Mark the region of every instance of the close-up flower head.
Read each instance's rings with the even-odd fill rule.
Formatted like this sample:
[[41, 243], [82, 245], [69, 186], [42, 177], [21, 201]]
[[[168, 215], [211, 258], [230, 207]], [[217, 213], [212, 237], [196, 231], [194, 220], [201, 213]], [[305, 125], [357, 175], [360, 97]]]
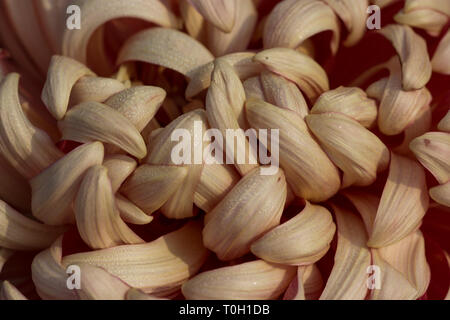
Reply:
[[0, 0], [0, 300], [178, 300], [174, 313], [212, 318], [216, 314], [277, 316], [269, 305], [221, 305], [223, 309], [189, 306], [188, 300], [450, 300], [450, 0]]

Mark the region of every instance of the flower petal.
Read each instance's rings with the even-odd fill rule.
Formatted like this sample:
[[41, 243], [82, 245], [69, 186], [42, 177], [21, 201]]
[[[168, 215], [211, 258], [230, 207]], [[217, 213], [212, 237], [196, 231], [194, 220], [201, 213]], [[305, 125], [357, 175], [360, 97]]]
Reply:
[[205, 19], [223, 32], [228, 33], [232, 31], [235, 24], [235, 20], [237, 19], [239, 6], [236, 0], [189, 0], [190, 2], [196, 9]]
[[268, 263], [262, 260], [254, 261], [227, 267], [220, 268], [201, 273], [183, 285], [182, 290], [184, 296], [190, 300], [205, 300], [209, 299], [216, 300], [268, 300], [277, 298], [289, 284], [290, 280], [295, 276], [296, 268]]
[[274, 73], [282, 76], [294, 82], [306, 95], [309, 99], [313, 101], [322, 93], [329, 90], [329, 86], [327, 74], [320, 65], [308, 56], [292, 49], [282, 48], [272, 48], [260, 52], [254, 57], [254, 61], [259, 62]]
[[61, 234], [65, 231], [66, 227], [54, 227], [39, 223], [23, 215], [15, 210], [2, 200], [0, 200], [0, 246], [5, 248], [17, 250], [36, 250], [46, 248]]
[[368, 246], [376, 248], [384, 247], [395, 243], [404, 238], [419, 227], [422, 219], [428, 208], [429, 200], [425, 178], [425, 173], [422, 167], [416, 162], [407, 158], [391, 153], [391, 160], [388, 178], [384, 187], [376, 217], [373, 224], [373, 229], [368, 242]]
[[74, 30], [66, 29], [63, 36], [62, 47], [63, 55], [71, 57], [86, 64], [86, 55], [89, 40], [94, 33], [96, 29], [106, 22], [118, 18], [130, 17], [137, 18], [165, 27], [171, 28], [175, 28], [179, 27], [180, 23], [173, 13], [169, 11], [167, 7], [158, 0], [131, 0], [125, 3], [121, 0], [100, 0], [96, 1], [82, 0], [76, 0], [74, 4], [79, 5], [81, 13], [81, 25], [83, 26], [81, 30]]
[[[121, 64], [128, 61], [140, 61], [162, 66], [176, 71], [186, 76], [193, 70], [213, 60], [213, 56], [201, 43], [182, 32], [173, 29], [157, 28], [152, 28], [140, 32], [129, 38], [122, 48], [119, 54], [117, 64]], [[190, 54], [186, 54], [185, 49], [190, 48]]]
[[124, 116], [119, 112], [103, 104], [96, 102], [85, 102], [76, 106], [69, 110], [63, 120], [58, 122], [58, 126], [62, 133], [62, 139], [75, 141], [84, 143], [94, 141], [99, 141], [112, 144], [119, 147], [134, 156], [140, 159], [144, 158], [147, 152], [144, 140], [134, 125]]
[[339, 26], [337, 18], [332, 9], [326, 4], [321, 1], [309, 0], [288, 0], [279, 2], [271, 12], [265, 25], [264, 34], [264, 48], [284, 47], [295, 49], [307, 39], [314, 35], [330, 29], [333, 33], [333, 38], [331, 43], [331, 47], [333, 54], [337, 52], [339, 41]]
[[23, 112], [19, 100], [18, 91], [19, 75], [16, 73], [10, 73], [4, 78], [0, 84], [0, 152], [16, 170], [26, 178], [30, 179], [38, 174], [44, 169], [60, 158], [62, 154], [55, 146], [46, 132], [32, 125]]
[[96, 76], [91, 70], [81, 63], [77, 61], [67, 57], [54, 55], [52, 58], [47, 74], [47, 78], [41, 96], [42, 100], [47, 107], [48, 111], [52, 114], [55, 119], [60, 120], [63, 118], [67, 110], [72, 89], [77, 81], [84, 76]]
[[169, 294], [180, 287], [182, 283], [197, 272], [205, 260], [208, 252], [203, 246], [201, 236], [201, 225], [196, 222], [190, 222], [180, 229], [159, 238], [149, 243], [133, 245], [126, 245], [105, 249], [68, 255], [63, 258], [63, 266], [74, 264], [86, 263], [102, 268], [131, 286], [141, 289], [145, 292], [160, 296]]
[[135, 244], [145, 242], [131, 230], [123, 221], [120, 217], [118, 209], [115, 202], [115, 199], [108, 176], [106, 167], [100, 165], [96, 165], [86, 170], [73, 205], [79, 234], [86, 244], [93, 249], [102, 249], [124, 244]]
[[99, 141], [79, 146], [30, 181], [32, 189], [32, 211], [34, 216], [47, 224], [54, 225], [69, 223], [74, 221], [73, 211], [71, 206], [84, 174], [89, 167], [102, 163], [104, 154], [104, 147]]
[[317, 261], [325, 255], [329, 248], [335, 232], [336, 228], [331, 215], [327, 209], [321, 206], [311, 204], [307, 202], [305, 207], [302, 211], [285, 223], [281, 224], [265, 234], [251, 245], [251, 249], [252, 253], [266, 261], [287, 265], [306, 265], [311, 264]]
[[208, 213], [205, 219], [205, 226], [203, 230], [203, 238], [205, 246], [216, 253], [220, 260], [231, 260], [242, 256], [250, 251], [250, 247], [253, 242], [267, 231], [279, 224], [286, 198], [286, 183], [283, 172], [280, 168], [277, 174], [271, 175], [261, 175], [258, 168], [255, 168], [240, 180], [233, 188], [217, 205], [212, 211]]
[[337, 248], [334, 259], [334, 264], [332, 270], [320, 299], [323, 300], [363, 300], [367, 293], [367, 275], [366, 270], [371, 263], [371, 257], [370, 252], [366, 245], [367, 237], [363, 224], [360, 218], [350, 211], [333, 204], [332, 206], [337, 222]]
[[188, 168], [183, 166], [153, 165], [147, 165], [145, 164], [138, 167], [128, 180], [125, 183], [121, 189], [121, 192], [129, 199], [148, 214], [152, 213], [161, 207], [175, 192], [182, 184], [188, 174]]

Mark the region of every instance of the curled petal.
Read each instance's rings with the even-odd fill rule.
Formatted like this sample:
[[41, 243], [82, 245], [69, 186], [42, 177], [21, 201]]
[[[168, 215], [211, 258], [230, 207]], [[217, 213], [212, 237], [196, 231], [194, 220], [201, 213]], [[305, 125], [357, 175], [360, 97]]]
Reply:
[[118, 18], [130, 17], [131, 18], [138, 18], [168, 28], [178, 28], [180, 23], [173, 13], [159, 0], [131, 0], [126, 3], [120, 0], [102, 0], [96, 1], [82, 0], [78, 0], [74, 3], [80, 6], [82, 31], [66, 29], [63, 36], [62, 47], [63, 54], [85, 63], [87, 59], [87, 51], [89, 40], [94, 33], [96, 29], [106, 22]]
[[73, 211], [71, 206], [84, 174], [89, 167], [102, 163], [104, 154], [104, 149], [102, 144], [98, 142], [85, 144], [78, 147], [56, 162], [29, 182], [32, 188], [32, 211], [34, 216], [47, 224], [54, 225], [69, 223], [74, 221]]
[[183, 155], [185, 151], [189, 159], [176, 159], [172, 155], [175, 148], [180, 146], [179, 138], [171, 139], [175, 131], [184, 133], [184, 137], [193, 137], [193, 139], [199, 139], [204, 140], [199, 137], [198, 132], [205, 132], [207, 127], [207, 120], [204, 109], [197, 109], [179, 117], [163, 129], [161, 131], [151, 143], [150, 150], [150, 154], [146, 162], [152, 165], [184, 165], [188, 167], [188, 175], [183, 181], [182, 186], [175, 191], [161, 209], [167, 217], [179, 219], [194, 216], [193, 206], [195, 189], [200, 178], [203, 165], [198, 163], [202, 163], [202, 158], [200, 153], [204, 148], [203, 143], [186, 143], [183, 153]]
[[376, 94], [380, 93], [381, 85], [384, 84], [384, 90], [381, 97], [376, 97], [380, 100], [380, 104], [378, 116], [378, 125], [381, 132], [387, 135], [395, 135], [400, 133], [413, 123], [424, 111], [425, 108], [428, 108], [432, 98], [430, 92], [426, 87], [417, 90], [405, 91], [402, 89], [401, 78], [398, 61], [395, 61], [389, 77], [386, 82], [380, 80], [378, 88], [374, 89], [368, 88], [369, 97], [371, 92]]
[[448, 15], [430, 8], [423, 8], [419, 10], [412, 10], [407, 12], [404, 10], [400, 10], [394, 17], [394, 19], [397, 23], [405, 25], [426, 30], [431, 36], [438, 36], [443, 28], [448, 22]]
[[266, 232], [280, 223], [280, 218], [285, 204], [287, 188], [284, 174], [280, 168], [277, 174], [271, 175], [261, 175], [258, 168], [255, 169], [242, 178], [232, 189], [205, 218], [205, 227], [203, 230], [203, 237], [205, 246], [215, 252], [220, 260], [231, 260], [240, 257], [250, 251], [250, 246], [255, 240]]
[[314, 205], [307, 202], [306, 207], [294, 217], [288, 221], [276, 227], [264, 235], [250, 246], [253, 253], [266, 261], [288, 265], [306, 265], [314, 263], [325, 255], [328, 250], [336, 228], [331, 215], [329, 211], [322, 206]]
[[287, 0], [279, 3], [271, 12], [265, 25], [263, 42], [265, 48], [284, 47], [295, 49], [307, 39], [318, 33], [328, 30], [333, 31], [333, 38], [331, 43], [331, 47], [333, 54], [337, 51], [339, 43], [339, 25], [336, 16], [331, 8], [326, 4], [321, 1], [309, 0]]
[[308, 106], [302, 94], [298, 88], [293, 82], [289, 81], [283, 77], [267, 71], [263, 71], [260, 78], [261, 78], [260, 82], [264, 92], [265, 100], [270, 103], [285, 109], [291, 110], [298, 113], [303, 119], [309, 112]]
[[91, 70], [81, 63], [68, 57], [54, 55], [52, 58], [47, 74], [47, 78], [41, 96], [42, 100], [51, 114], [58, 120], [61, 120], [64, 116], [67, 110], [69, 104], [69, 100], [72, 89], [77, 81], [84, 76], [93, 76], [95, 75]]
[[127, 178], [135, 170], [137, 165], [136, 161], [132, 158], [128, 156], [124, 155], [116, 154], [117, 155], [112, 155], [105, 158], [103, 164], [104, 167], [107, 168], [108, 176], [110, 180], [113, 193], [116, 193], [122, 184]]
[[390, 41], [398, 53], [402, 66], [402, 83], [403, 89], [407, 91], [421, 89], [427, 84], [431, 77], [432, 69], [431, 63], [429, 57], [425, 40], [415, 33], [409, 26], [395, 25], [390, 25], [382, 28], [379, 32]]
[[70, 93], [70, 101], [71, 105], [76, 105], [82, 102], [89, 101], [103, 102], [111, 96], [125, 89], [125, 85], [121, 82], [115, 79], [90, 76], [84, 76], [76, 82], [72, 89]]
[[442, 132], [429, 132], [414, 139], [410, 144], [410, 148], [411, 150], [419, 161], [427, 170], [431, 172], [436, 179], [440, 184], [447, 183], [450, 179], [450, 134]]
[[435, 201], [445, 206], [450, 207], [450, 181], [448, 182], [443, 184], [432, 188], [430, 188], [429, 193], [430, 197]]
[[58, 122], [58, 126], [62, 133], [62, 139], [75, 141], [84, 143], [94, 141], [100, 141], [112, 144], [119, 147], [134, 156], [140, 159], [144, 158], [147, 152], [144, 140], [134, 125], [124, 116], [119, 112], [103, 104], [96, 102], [84, 102], [72, 108], [66, 115], [64, 119]]
[[374, 288], [369, 291], [371, 300], [414, 300], [420, 297], [417, 290], [399, 270], [389, 264], [386, 260], [381, 257], [378, 249], [372, 249], [372, 254], [373, 264], [379, 268], [379, 274], [380, 278], [374, 278], [379, 281], [379, 287], [374, 286]]
[[371, 184], [375, 181], [377, 172], [384, 170], [387, 166], [389, 159], [388, 149], [377, 136], [365, 128], [356, 121], [344, 115], [337, 113], [325, 113], [321, 114], [310, 114], [305, 119], [309, 128], [317, 138], [320, 144], [331, 159], [344, 173], [342, 186], [346, 187], [351, 185], [366, 186]]
[[405, 4], [404, 9], [405, 12], [409, 12], [415, 10], [417, 10], [423, 8], [427, 8], [441, 12], [449, 16], [450, 16], [450, 4], [448, 1], [444, 0], [431, 0], [427, 1], [419, 0], [406, 0]]
[[[252, 99], [246, 101], [246, 111], [247, 119], [252, 127], [256, 129], [279, 129], [279, 144], [280, 164], [285, 172], [287, 181], [293, 190], [294, 194], [307, 200], [316, 201], [323, 201], [331, 197], [339, 190], [340, 184], [340, 179], [338, 171], [331, 161], [310, 134], [305, 123], [298, 114], [289, 110], [282, 109], [262, 101]], [[312, 163], [311, 158], [315, 159]]]
[[[256, 26], [258, 14], [252, 0], [214, 0], [212, 1], [229, 2], [236, 2], [236, 20], [232, 30], [228, 33], [224, 32], [212, 25], [208, 24], [207, 27], [207, 40], [208, 46], [213, 54], [218, 57], [234, 52], [246, 50], [251, 39], [255, 26]], [[207, 0], [202, 0], [205, 2], [211, 2]]]
[[428, 208], [429, 201], [425, 178], [425, 173], [422, 167], [416, 162], [407, 158], [392, 153], [389, 174], [385, 185], [383, 191], [371, 234], [368, 242], [368, 246], [378, 248], [393, 244], [404, 238], [419, 227], [422, 219]]
[[31, 219], [18, 212], [0, 199], [0, 246], [5, 248], [17, 250], [36, 250], [46, 248], [61, 234], [65, 231], [65, 227], [54, 227], [42, 224]]
[[[255, 53], [247, 52], [240, 52], [236, 53], [233, 53], [217, 58], [225, 61], [233, 67], [241, 80], [244, 80], [250, 77], [258, 75], [263, 69], [262, 65], [253, 61]], [[191, 98], [210, 86], [212, 73], [214, 68], [214, 62], [212, 61], [191, 71], [187, 76], [190, 80], [185, 93], [187, 99], [191, 99]]]
[[11, 73], [4, 77], [0, 85], [0, 152], [7, 161], [21, 174], [26, 178], [30, 179], [38, 174], [44, 169], [60, 158], [62, 154], [55, 146], [46, 132], [32, 125], [25, 115], [20, 104], [18, 92], [19, 76], [17, 73]]
[[319, 298], [324, 286], [323, 278], [319, 270], [315, 264], [313, 264], [306, 266], [299, 266], [297, 270], [297, 277], [293, 279], [290, 285], [286, 291], [283, 300], [316, 300]]
[[148, 214], [152, 213], [161, 207], [175, 192], [182, 184], [188, 174], [188, 168], [181, 166], [148, 165], [144, 164], [137, 168], [131, 176], [125, 183], [121, 189], [121, 192], [129, 199]]
[[81, 237], [87, 245], [94, 249], [101, 249], [115, 246], [123, 244], [133, 244], [145, 242], [133, 232], [123, 221], [120, 217], [119, 212], [116, 206], [114, 195], [112, 191], [106, 168], [100, 165], [96, 165], [88, 169], [85, 174], [74, 202], [74, 209], [78, 231]]
[[370, 252], [366, 245], [367, 239], [367, 235], [363, 223], [359, 217], [349, 210], [333, 205], [332, 206], [337, 222], [337, 248], [334, 259], [334, 264], [332, 270], [320, 299], [323, 300], [363, 300], [367, 293], [367, 275], [366, 270], [371, 263], [371, 257]]
[[414, 286], [417, 291], [416, 299], [424, 295], [428, 287], [430, 280], [430, 269], [427, 262], [425, 254], [425, 243], [423, 235], [420, 231], [416, 231], [399, 241], [391, 245], [380, 248], [378, 252], [383, 259], [399, 272]]
[[278, 265], [269, 263], [262, 260], [258, 260], [250, 262], [221, 268], [201, 273], [183, 285], [182, 292], [186, 299], [193, 300], [204, 300], [208, 299], [217, 300], [225, 300], [230, 299], [235, 300], [268, 300], [277, 298], [284, 290], [295, 275], [296, 271], [296, 267]]
[[356, 87], [348, 88], [342, 86], [332, 90], [328, 91], [324, 93], [319, 97], [311, 110], [311, 114], [318, 114], [330, 112], [335, 113], [340, 113], [349, 117], [357, 121], [366, 128], [370, 128], [376, 120], [377, 116], [377, 106], [374, 100], [368, 98], [365, 92], [359, 88]]
[[78, 296], [76, 290], [70, 290], [67, 285], [68, 275], [65, 268], [61, 265], [62, 253], [62, 237], [59, 237], [51, 246], [51, 247], [39, 253], [33, 260], [31, 267], [32, 279], [38, 294], [42, 299], [49, 300], [78, 300]]
[[81, 300], [124, 300], [128, 291], [131, 287], [117, 277], [109, 273], [105, 270], [99, 267], [83, 263], [77, 265], [80, 269], [80, 276], [81, 274], [80, 285], [82, 289], [77, 291]]
[[328, 0], [324, 1], [330, 6], [343, 22], [347, 29], [349, 33], [344, 43], [345, 46], [351, 46], [357, 43], [363, 37], [366, 30], [366, 20], [367, 18], [366, 13], [368, 6], [368, 0], [357, 1], [349, 0], [340, 1]]
[[162, 88], [151, 86], [134, 86], [134, 87], [124, 90], [110, 97], [105, 103], [105, 104], [118, 111], [134, 124], [140, 132], [146, 127], [159, 109], [166, 97], [166, 93]]
[[123, 196], [119, 194], [117, 194], [115, 199], [117, 207], [120, 213], [120, 216], [125, 222], [138, 225], [142, 225], [150, 223], [153, 219], [153, 216], [148, 215], [144, 212], [132, 202]]
[[179, 2], [180, 12], [183, 19], [184, 25], [188, 34], [192, 37], [201, 42], [205, 43], [206, 33], [206, 27], [205, 29], [206, 22], [202, 15], [190, 4], [189, 0], [182, 0]]
[[267, 68], [274, 73], [282, 76], [294, 82], [306, 95], [309, 99], [313, 101], [322, 93], [329, 90], [329, 84], [327, 74], [320, 65], [308, 56], [294, 50], [285, 48], [274, 48], [260, 52], [254, 57], [254, 61], [261, 63]]
[[[237, 144], [233, 136], [232, 141], [225, 139], [225, 146], [222, 147], [228, 157], [234, 156], [233, 162], [241, 175], [245, 175], [254, 168], [258, 166], [257, 157], [254, 149], [252, 149], [243, 130], [241, 130], [245, 124], [244, 112], [245, 92], [242, 84], [236, 73], [230, 65], [223, 61], [217, 60], [215, 64], [211, 82], [206, 98], [206, 113], [210, 125], [214, 128], [218, 128], [225, 138], [227, 135], [227, 130], [232, 129], [237, 131]], [[238, 159], [240, 155], [245, 155], [245, 159]]]
[[[246, 99], [251, 99], [251, 98], [255, 99], [264, 100], [266, 99], [263, 89], [261, 81], [261, 77], [257, 76], [248, 79], [243, 82], [244, 89], [246, 97]], [[296, 86], [297, 90], [299, 89]]]
[[69, 255], [63, 258], [63, 266], [85, 263], [102, 268], [123, 281], [130, 286], [138, 288], [147, 293], [151, 293], [158, 296], [163, 296], [175, 291], [190, 277], [197, 273], [207, 256], [207, 250], [203, 247], [201, 235], [201, 226], [196, 222], [190, 222], [180, 229], [159, 238], [149, 243], [133, 245], [126, 245], [105, 249]]
[[206, 212], [210, 212], [225, 196], [237, 183], [240, 179], [240, 176], [233, 166], [220, 164], [205, 164], [203, 169], [197, 186], [195, 190], [194, 199], [195, 205]]
[[236, 16], [238, 16], [237, 12], [239, 8], [238, 1], [236, 0], [190, 0], [190, 2], [196, 9], [205, 19], [223, 32], [228, 33], [232, 31], [235, 24]]
[[[122, 48], [119, 54], [117, 63], [121, 64], [128, 61], [140, 61], [162, 66], [176, 71], [186, 76], [193, 70], [213, 60], [213, 56], [201, 43], [182, 32], [173, 29], [157, 28], [152, 28], [140, 32], [129, 38]], [[186, 54], [186, 48], [189, 48], [191, 54]]]
[[448, 62], [450, 59], [450, 29], [444, 36], [441, 40], [435, 52], [431, 62], [432, 64], [433, 71], [444, 74], [449, 75], [450, 73], [450, 67]]

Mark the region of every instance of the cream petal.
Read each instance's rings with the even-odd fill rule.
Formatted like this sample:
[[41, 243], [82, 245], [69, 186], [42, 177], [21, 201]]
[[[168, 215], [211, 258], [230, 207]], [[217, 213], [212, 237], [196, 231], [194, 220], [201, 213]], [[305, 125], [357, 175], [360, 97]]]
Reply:
[[[281, 168], [285, 171], [286, 178], [295, 195], [304, 199], [314, 201], [323, 201], [331, 197], [339, 190], [340, 184], [340, 179], [338, 170], [310, 134], [305, 123], [298, 114], [290, 110], [282, 109], [262, 101], [251, 99], [246, 102], [246, 112], [247, 118], [252, 128], [259, 129], [279, 129], [279, 160]], [[316, 160], [314, 162], [310, 161], [312, 157]]]
[[367, 239], [367, 235], [363, 223], [360, 218], [350, 211], [332, 204], [332, 206], [337, 222], [337, 249], [335, 254], [333, 267], [324, 289], [320, 297], [321, 300], [362, 300], [366, 297], [367, 291], [367, 275], [366, 271], [371, 263], [371, 257], [370, 252], [366, 245]]
[[61, 264], [62, 254], [62, 237], [59, 237], [51, 246], [51, 247], [41, 252], [35, 256], [31, 265], [32, 280], [40, 297], [45, 300], [78, 300], [78, 296], [76, 290], [72, 290], [68, 289], [67, 282], [69, 275]]
[[46, 248], [61, 234], [65, 231], [66, 227], [55, 227], [42, 224], [25, 216], [14, 209], [1, 199], [0, 201], [0, 246], [5, 248], [17, 250], [36, 250]]
[[113, 95], [125, 89], [125, 85], [121, 82], [115, 79], [90, 76], [84, 76], [77, 81], [72, 88], [70, 95], [70, 105], [76, 105], [82, 102], [90, 101], [103, 102]]
[[118, 111], [134, 124], [140, 133], [145, 128], [157, 112], [166, 97], [166, 93], [162, 88], [151, 86], [134, 86], [134, 87], [124, 90], [110, 97], [105, 103], [107, 105]]
[[337, 52], [340, 34], [338, 21], [332, 9], [326, 4], [321, 1], [307, 0], [298, 1], [296, 0], [288, 0], [278, 3], [271, 12], [265, 25], [264, 34], [264, 48], [285, 47], [294, 49], [307, 39], [314, 35], [330, 29], [333, 33], [333, 37], [331, 43], [331, 49], [333, 54]]
[[84, 143], [94, 141], [99, 141], [112, 144], [140, 159], [144, 158], [147, 152], [144, 140], [134, 125], [124, 116], [119, 112], [103, 104], [96, 102], [84, 102], [74, 107], [68, 111], [64, 119], [58, 122], [58, 126], [62, 134], [62, 139], [75, 141]]
[[450, 157], [450, 134], [442, 132], [428, 132], [421, 136], [414, 139], [410, 144], [410, 148], [411, 150], [422, 165], [430, 172], [431, 172], [438, 182], [442, 184], [448, 182], [450, 179], [450, 163], [448, 160]]
[[81, 145], [72, 151], [30, 181], [32, 192], [32, 211], [34, 216], [47, 224], [54, 225], [58, 225], [68, 223], [74, 221], [73, 211], [71, 206], [84, 174], [89, 167], [102, 163], [104, 154], [104, 149], [102, 144], [97, 142]]
[[306, 207], [294, 217], [263, 235], [263, 236], [252, 244], [251, 249], [252, 253], [266, 261], [287, 265], [306, 265], [314, 263], [324, 256], [328, 250], [334, 235], [336, 228], [331, 215], [327, 209], [321, 206], [311, 204], [307, 202]]
[[311, 110], [311, 114], [318, 114], [330, 112], [335, 113], [340, 113], [349, 117], [357, 121], [366, 128], [372, 127], [377, 117], [377, 106], [374, 100], [368, 98], [365, 92], [359, 88], [355, 87], [343, 87], [341, 86], [337, 88], [326, 92], [319, 97]]
[[81, 31], [66, 28], [63, 35], [62, 46], [62, 51], [65, 56], [71, 57], [85, 63], [87, 59], [86, 55], [89, 40], [94, 33], [96, 29], [108, 21], [118, 18], [132, 17], [141, 19], [168, 28], [178, 28], [180, 23], [173, 13], [162, 3], [158, 0], [131, 0], [126, 3], [120, 0], [100, 0], [96, 1], [82, 0], [71, 1], [80, 7], [81, 15], [81, 23], [82, 27]]
[[389, 156], [388, 149], [378, 137], [370, 131], [365, 128], [358, 122], [344, 115], [337, 113], [325, 113], [321, 114], [310, 114], [305, 119], [308, 126], [318, 140], [321, 146], [325, 151], [336, 166], [338, 166], [344, 173], [342, 185], [343, 189], [351, 185], [364, 186], [370, 185], [375, 181], [377, 173], [385, 169], [389, 160]]
[[124, 184], [120, 190], [123, 194], [140, 208], [148, 214], [150, 214], [162, 207], [162, 206], [175, 192], [182, 184], [188, 174], [188, 168], [183, 166], [153, 165], [147, 165], [145, 164], [138, 167], [131, 176]]
[[389, 25], [382, 28], [379, 32], [391, 42], [398, 54], [402, 65], [402, 85], [404, 90], [415, 90], [423, 88], [431, 78], [432, 68], [425, 40], [415, 33], [409, 26], [395, 25]]
[[43, 170], [61, 157], [62, 153], [55, 146], [48, 135], [42, 130], [32, 125], [23, 112], [19, 100], [18, 92], [19, 76], [17, 73], [10, 73], [4, 78], [0, 84], [0, 152], [7, 161], [25, 178], [30, 179], [38, 174]]
[[129, 156], [117, 154], [118, 155], [113, 155], [106, 157], [103, 162], [103, 166], [107, 168], [108, 176], [110, 180], [113, 193], [117, 192], [124, 181], [136, 170], [137, 164], [135, 160]]
[[237, 0], [188, 0], [196, 9], [208, 22], [212, 24], [223, 32], [228, 33], [232, 31], [238, 16], [237, 12], [240, 8]]
[[123, 221], [120, 217], [119, 211], [116, 205], [114, 196], [108, 176], [106, 167], [100, 165], [96, 165], [86, 170], [73, 205], [78, 231], [81, 237], [88, 246], [94, 249], [102, 249], [125, 244], [133, 244], [144, 243], [144, 241], [131, 230]]
[[[252, 0], [212, 0], [214, 1], [236, 3], [235, 23], [231, 31], [227, 33], [217, 28], [213, 25], [209, 24], [206, 25], [207, 33], [207, 41], [208, 47], [215, 56], [219, 57], [231, 53], [246, 50], [249, 44], [255, 27], [257, 22], [258, 14]], [[210, 2], [210, 0], [200, 0], [204, 2]], [[224, 14], [221, 11], [221, 16]]]
[[294, 82], [305, 94], [312, 102], [322, 93], [329, 90], [329, 84], [327, 74], [320, 65], [308, 56], [292, 49], [282, 48], [274, 48], [262, 51], [255, 55], [254, 61], [261, 63], [267, 68], [274, 73], [282, 76]]
[[[176, 71], [186, 76], [195, 69], [213, 60], [213, 56], [201, 43], [182, 32], [173, 29], [157, 28], [152, 28], [140, 32], [129, 38], [122, 48], [119, 54], [117, 63], [121, 64], [128, 61], [141, 61], [165, 67]], [[186, 48], [189, 48], [191, 54], [186, 54]]]
[[207, 256], [207, 251], [203, 246], [201, 236], [201, 227], [199, 223], [191, 222], [178, 230], [165, 235], [149, 243], [134, 245], [126, 245], [105, 249], [68, 255], [63, 258], [63, 266], [85, 263], [102, 268], [131, 286], [141, 289], [145, 292], [159, 296], [163, 296], [178, 288], [190, 277], [197, 273]]
[[72, 89], [77, 81], [84, 76], [96, 76], [91, 70], [81, 63], [68, 57], [54, 55], [52, 58], [47, 74], [47, 78], [41, 96], [42, 100], [51, 114], [52, 114], [55, 119], [60, 120], [63, 118], [67, 110]]
[[295, 276], [296, 268], [268, 263], [262, 260], [254, 261], [227, 267], [220, 268], [201, 273], [184, 284], [182, 288], [183, 295], [189, 300], [268, 300], [277, 298], [289, 284], [290, 280]]
[[384, 187], [371, 234], [368, 242], [368, 246], [378, 248], [393, 244], [401, 240], [419, 227], [422, 219], [428, 208], [429, 201], [425, 177], [425, 173], [422, 167], [416, 162], [407, 158], [391, 153], [391, 160], [388, 178]]
[[276, 175], [261, 175], [258, 168], [255, 169], [242, 178], [233, 188], [216, 206], [212, 211], [208, 213], [205, 219], [205, 226], [203, 230], [203, 240], [206, 247], [215, 252], [220, 260], [231, 260], [242, 256], [250, 251], [251, 244], [258, 238], [266, 232], [279, 224], [286, 198], [286, 182], [281, 168]]
[[425, 256], [425, 243], [423, 235], [420, 231], [416, 231], [399, 241], [391, 245], [380, 248], [378, 252], [383, 259], [399, 272], [414, 286], [417, 291], [416, 299], [424, 295], [428, 287], [430, 280], [430, 269]]

